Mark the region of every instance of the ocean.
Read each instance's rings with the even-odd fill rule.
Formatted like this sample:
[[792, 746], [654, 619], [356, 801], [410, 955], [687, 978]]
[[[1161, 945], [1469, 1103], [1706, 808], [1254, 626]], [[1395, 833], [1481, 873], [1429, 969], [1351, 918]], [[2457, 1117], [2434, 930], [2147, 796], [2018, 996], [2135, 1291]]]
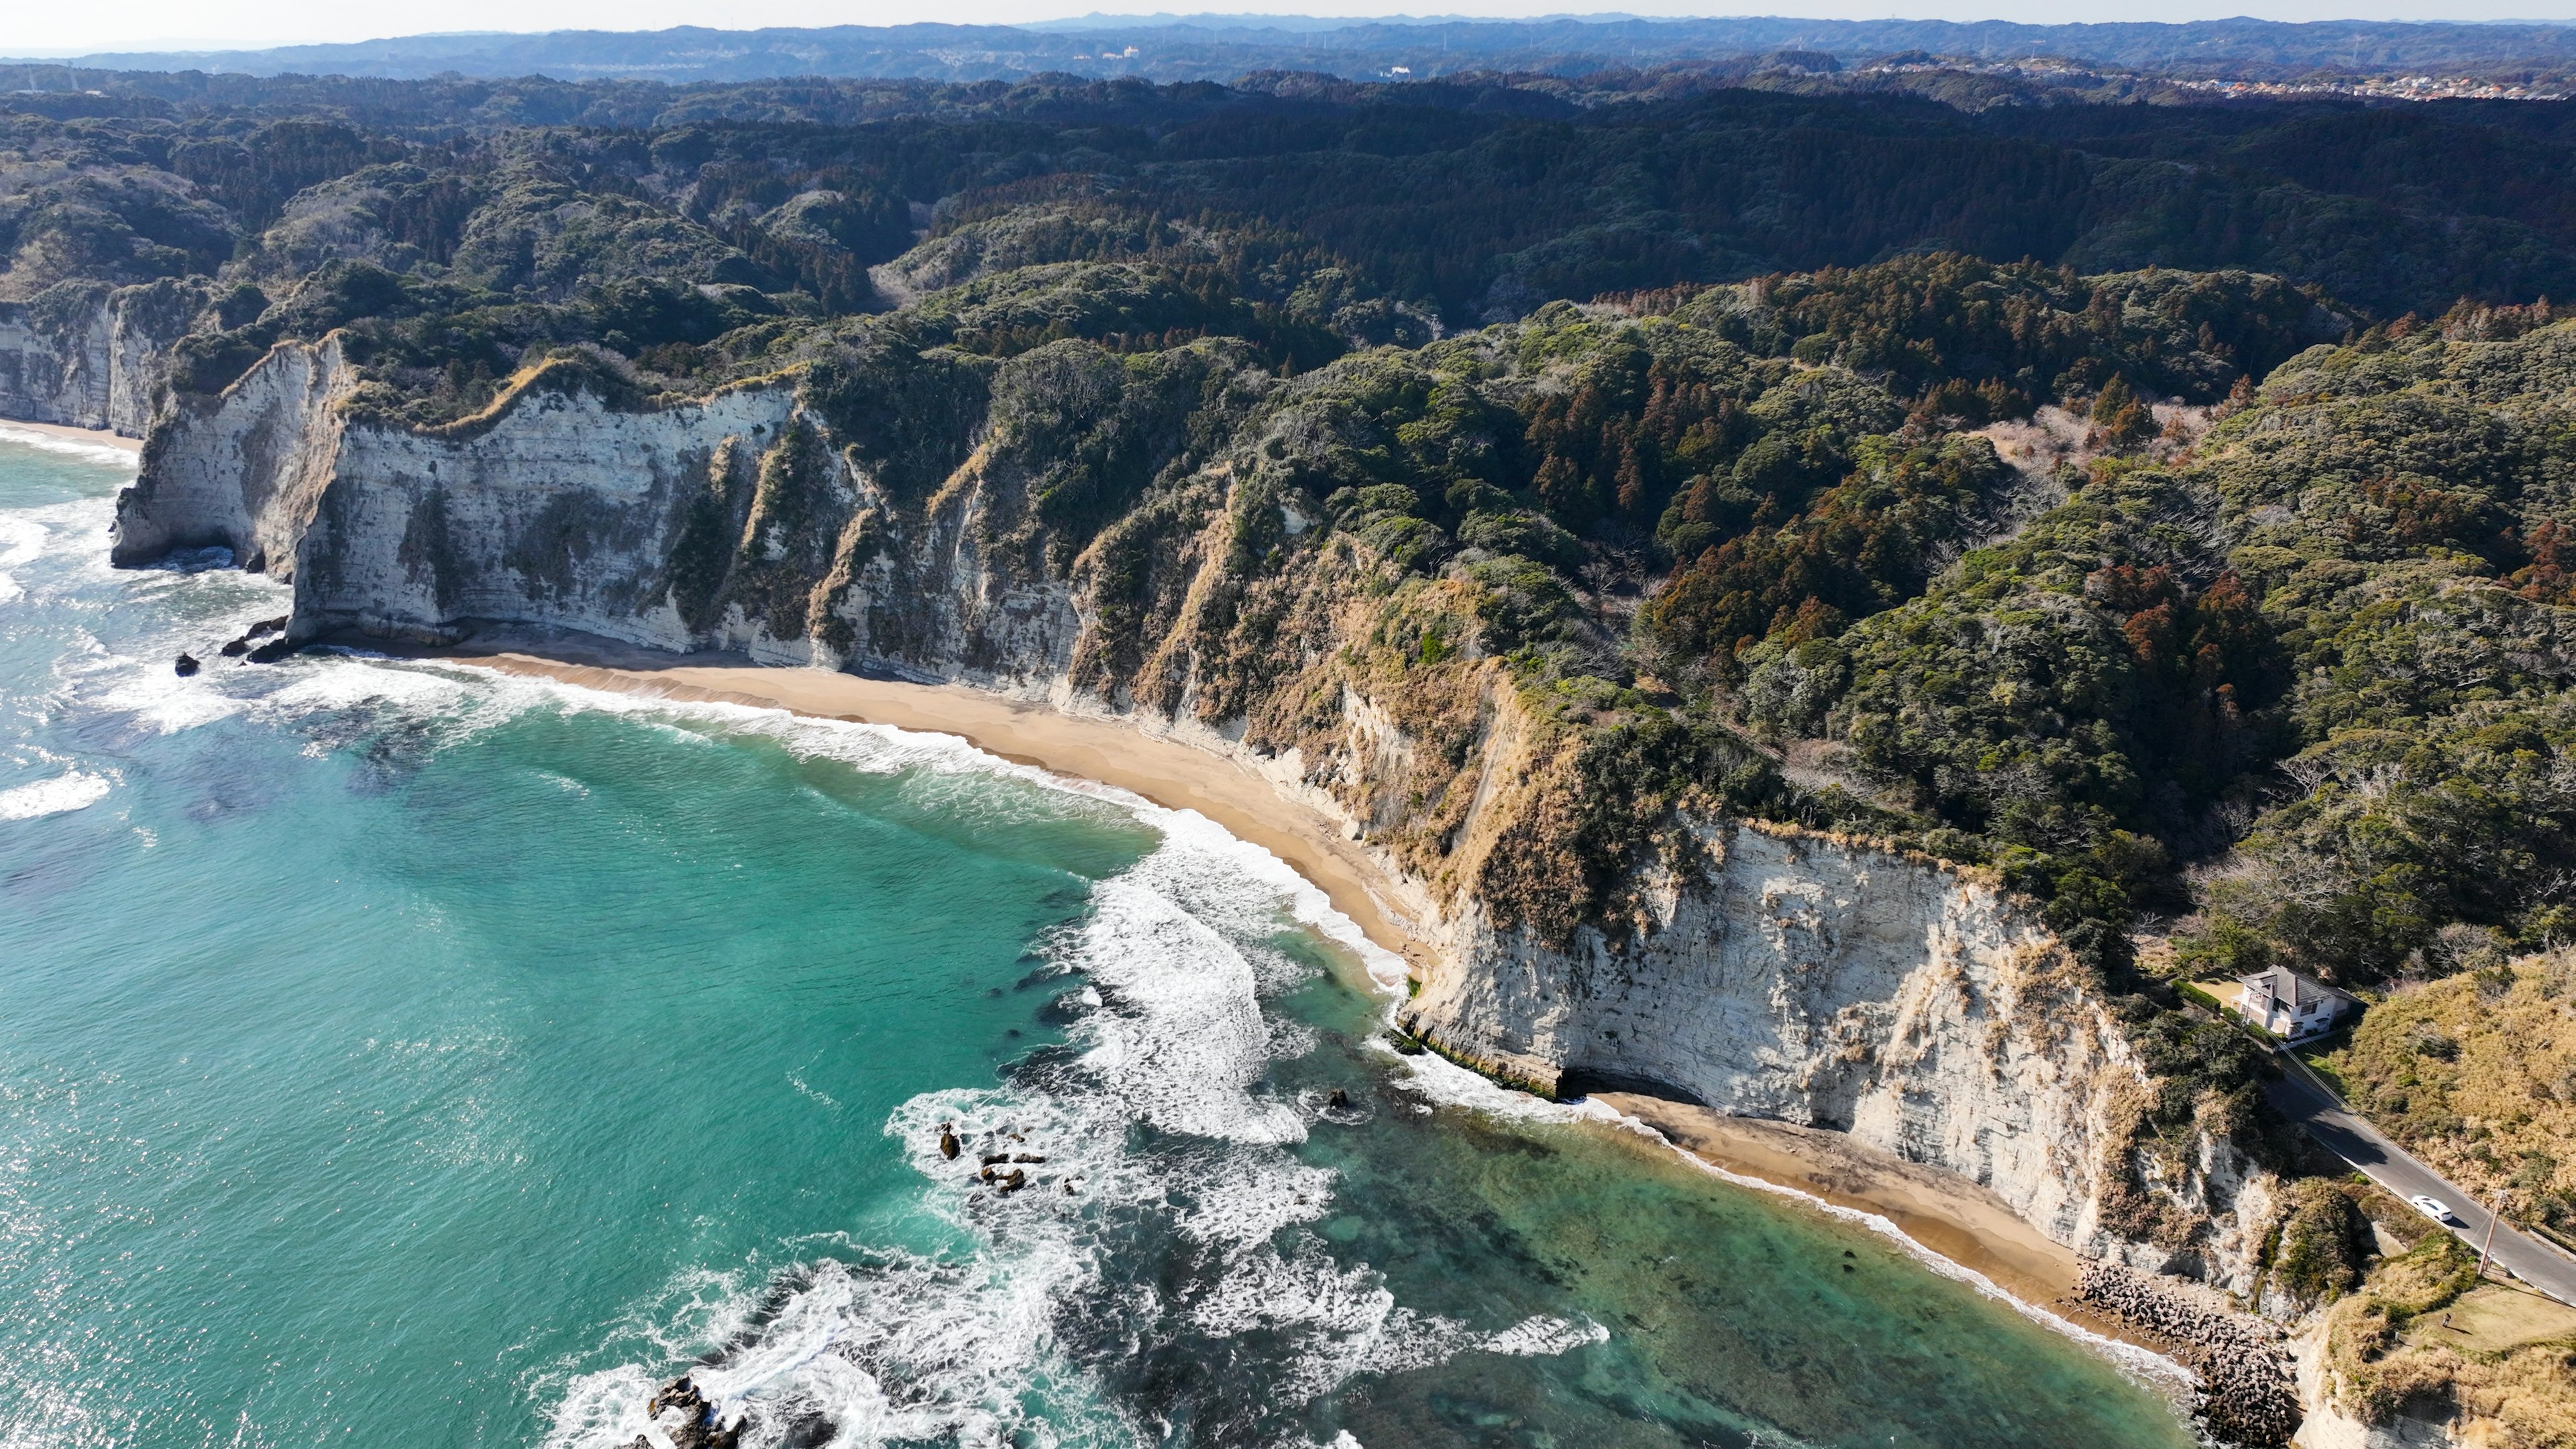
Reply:
[[[687, 1370], [752, 1445], [1183, 1446], [2184, 1446], [2194, 1441], [2152, 1364], [2060, 1334], [1862, 1222], [1719, 1179], [1635, 1134], [1388, 1049], [1383, 958], [1284, 865], [1194, 816], [999, 761], [951, 739], [724, 706], [680, 706], [343, 652], [245, 666], [214, 646], [287, 605], [286, 590], [209, 552], [148, 571], [106, 567], [107, 527], [128, 456], [0, 430], [0, 1446], [627, 1446], [653, 1386]], [[1026, 1177], [1014, 1193], [979, 1180], [985, 1156]]]

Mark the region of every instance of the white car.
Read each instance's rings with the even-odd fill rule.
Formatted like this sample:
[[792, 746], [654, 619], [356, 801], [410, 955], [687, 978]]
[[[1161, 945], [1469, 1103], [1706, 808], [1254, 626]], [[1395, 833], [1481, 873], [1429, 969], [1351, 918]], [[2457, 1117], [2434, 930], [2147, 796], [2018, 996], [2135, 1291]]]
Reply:
[[2437, 1222], [2447, 1225], [2457, 1225], [2460, 1221], [2446, 1203], [2434, 1197], [2418, 1194], [2408, 1199], [2414, 1207]]

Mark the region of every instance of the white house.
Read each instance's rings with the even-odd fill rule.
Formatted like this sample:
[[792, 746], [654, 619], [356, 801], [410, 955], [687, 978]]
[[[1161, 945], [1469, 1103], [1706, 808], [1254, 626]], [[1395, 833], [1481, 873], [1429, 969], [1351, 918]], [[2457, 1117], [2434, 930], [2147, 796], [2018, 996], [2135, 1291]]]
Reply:
[[2303, 1040], [2330, 1031], [2349, 1003], [2348, 997], [2318, 982], [2278, 965], [2240, 978], [2236, 1007], [2245, 1019], [2284, 1041]]

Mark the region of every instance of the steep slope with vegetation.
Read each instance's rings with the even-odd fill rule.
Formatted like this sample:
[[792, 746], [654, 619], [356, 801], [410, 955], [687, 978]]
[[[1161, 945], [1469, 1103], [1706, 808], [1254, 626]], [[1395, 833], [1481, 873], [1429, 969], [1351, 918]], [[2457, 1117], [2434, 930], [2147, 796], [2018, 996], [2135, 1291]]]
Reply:
[[[2260, 367], [2352, 324], [2318, 297], [2253, 274], [2077, 276], [1948, 256], [1577, 308], [1407, 347], [1356, 348], [1337, 325], [1407, 316], [1320, 286], [1257, 302], [1265, 237], [1178, 230], [1055, 202], [962, 225], [888, 267], [917, 298], [869, 319], [753, 317], [701, 342], [653, 343], [662, 373], [580, 336], [622, 284], [579, 301], [438, 314], [436, 284], [335, 263], [248, 329], [273, 350], [220, 394], [184, 388], [119, 521], [126, 551], [221, 541], [298, 581], [297, 636], [338, 628], [449, 639], [491, 620], [563, 624], [673, 648], [725, 643], [767, 657], [957, 678], [1135, 711], [1250, 753], [1343, 815], [1413, 888], [1416, 927], [1446, 949], [1406, 1022], [1445, 1051], [1541, 1087], [1615, 1078], [1717, 1095], [1673, 1037], [1547, 1028], [1572, 972], [1621, 974], [1652, 997], [1659, 953], [1754, 924], [1768, 910], [1689, 862], [1759, 857], [1760, 839], [1714, 826], [1728, 816], [1877, 839], [1788, 848], [1852, 856], [1835, 910], [1895, 921], [1883, 961], [1814, 996], [1836, 1045], [1787, 1092], [1781, 1066], [1724, 1089], [1750, 1108], [1848, 1128], [1994, 1183], [2066, 1240], [2244, 1283], [2280, 1153], [2255, 1114], [2250, 1057], [2223, 1031], [2172, 1015], [2128, 968], [2118, 890], [2133, 876], [2173, 885], [2153, 842], [1992, 872], [1986, 825], [1870, 781], [1794, 780], [1733, 704], [1750, 659], [1823, 645], [1937, 586], [1942, 563], [2018, 518], [2034, 481], [1963, 426], [2090, 394], [2107, 440], [2149, 432], [2132, 378], [2207, 408]], [[244, 470], [239, 506], [207, 507], [205, 484], [269, 438], [329, 436], [329, 482]], [[351, 318], [344, 298], [367, 276], [389, 282], [415, 315]], [[517, 348], [513, 374], [437, 361], [437, 347]], [[1984, 1098], [1958, 1091], [1956, 1061], [1976, 1053], [2003, 1073]], [[1870, 863], [1911, 846], [1967, 863], [1954, 884], [1933, 864]], [[732, 305], [715, 284], [660, 294], [680, 308]], [[1493, 997], [1493, 970], [1521, 961], [1531, 995]], [[2027, 1113], [2017, 1148], [1989, 1139], [1992, 1124]], [[1339, 358], [1300, 371], [1294, 348], [1318, 341]]]
[[[2285, 961], [2357, 990], [2408, 982], [2351, 1048], [2356, 1090], [2436, 1159], [2529, 1183], [2516, 1211], [2552, 1223], [2567, 1201], [2551, 1079], [2471, 1041], [2464, 992], [2539, 1031], [2558, 1008], [2551, 968], [2497, 964], [2563, 939], [2576, 905], [2569, 735], [2576, 323], [2526, 295], [2563, 260], [2542, 191], [2447, 177], [2317, 212], [2295, 185], [2369, 187], [2334, 138], [2370, 126], [2388, 156], [2424, 139], [2355, 110], [2013, 122], [2086, 135], [2079, 151], [1935, 106], [1732, 92], [1588, 112], [1536, 88], [1389, 97], [1279, 76], [1240, 87], [382, 88], [292, 120], [116, 93], [10, 119], [0, 323], [18, 393], [125, 399], [101, 417], [150, 428], [141, 480], [119, 504], [119, 562], [215, 543], [297, 586], [294, 629], [452, 640], [498, 623], [969, 682], [1132, 716], [1239, 757], [1343, 819], [1389, 867], [1432, 954], [1401, 1021], [1428, 1045], [1543, 1090], [1635, 1084], [1841, 1129], [1984, 1180], [2058, 1239], [2309, 1311], [2364, 1284], [2371, 1252], [2260, 1101], [2258, 1052], [2176, 994], [2178, 977]], [[2142, 166], [2220, 210], [2125, 207]], [[2292, 221], [2211, 231], [2241, 182]], [[2311, 257], [2321, 235], [2347, 260], [2270, 272], [2165, 263]], [[2161, 135], [2243, 156], [2216, 172], [2158, 154]], [[2121, 259], [2092, 270], [1970, 253]], [[2473, 204], [2497, 226], [2426, 226]]]

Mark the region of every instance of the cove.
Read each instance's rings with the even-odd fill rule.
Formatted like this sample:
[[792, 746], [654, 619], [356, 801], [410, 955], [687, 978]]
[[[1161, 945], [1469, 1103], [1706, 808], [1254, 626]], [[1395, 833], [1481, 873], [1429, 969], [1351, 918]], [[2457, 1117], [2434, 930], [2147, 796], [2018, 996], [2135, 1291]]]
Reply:
[[[176, 679], [167, 661], [283, 609], [275, 586], [216, 566], [115, 573], [104, 566], [107, 501], [129, 465], [78, 451], [0, 442], [0, 1436], [11, 1443], [624, 1445], [638, 1435], [647, 1387], [691, 1365], [757, 1444], [2188, 1444], [2170, 1407], [2101, 1358], [1848, 1225], [1724, 1183], [1596, 1126], [1498, 1110], [1383, 1049], [1383, 1013], [1310, 890], [1201, 821], [1044, 779], [942, 740], [747, 710], [654, 705], [435, 666], [327, 654]], [[1032, 1158], [1037, 1187], [1002, 1196], [970, 1176], [988, 1149]], [[936, 1148], [939, 1123], [957, 1123], [973, 1151], [951, 1163]]]

